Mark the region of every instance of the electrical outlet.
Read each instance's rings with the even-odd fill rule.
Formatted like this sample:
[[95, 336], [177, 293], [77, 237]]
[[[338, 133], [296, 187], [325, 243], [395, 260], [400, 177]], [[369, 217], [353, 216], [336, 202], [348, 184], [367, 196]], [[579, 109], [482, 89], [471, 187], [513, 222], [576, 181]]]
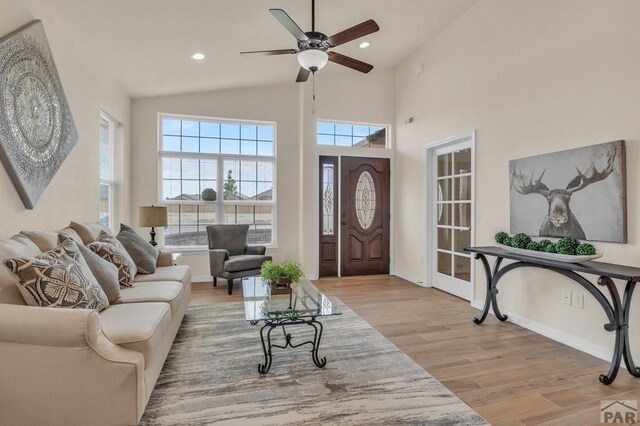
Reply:
[[572, 293], [571, 291], [563, 290], [562, 295], [562, 304], [564, 305], [571, 306], [572, 304]]
[[584, 307], [584, 294], [580, 293], [573, 293], [572, 298], [572, 306], [578, 308], [583, 309]]

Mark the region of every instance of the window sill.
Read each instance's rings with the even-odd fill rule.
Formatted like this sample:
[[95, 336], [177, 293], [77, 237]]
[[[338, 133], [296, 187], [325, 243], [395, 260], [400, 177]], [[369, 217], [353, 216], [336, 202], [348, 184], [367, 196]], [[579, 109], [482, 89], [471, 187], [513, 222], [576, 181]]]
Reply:
[[[208, 255], [209, 249], [205, 247], [191, 247], [169, 246], [165, 246], [160, 250], [168, 251], [174, 253], [181, 253], [185, 255]], [[278, 246], [266, 246], [267, 252], [278, 252]]]

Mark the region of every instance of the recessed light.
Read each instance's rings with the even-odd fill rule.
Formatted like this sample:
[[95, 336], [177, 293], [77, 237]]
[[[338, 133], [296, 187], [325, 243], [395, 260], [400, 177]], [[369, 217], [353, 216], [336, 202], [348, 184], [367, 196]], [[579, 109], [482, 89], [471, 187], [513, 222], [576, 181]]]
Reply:
[[370, 44], [371, 43], [364, 41], [366, 42], [362, 42], [360, 45], [360, 48], [365, 48], [369, 46]]
[[192, 55], [192, 59], [197, 60], [201, 60], [205, 58], [205, 55], [202, 53], [196, 53]]

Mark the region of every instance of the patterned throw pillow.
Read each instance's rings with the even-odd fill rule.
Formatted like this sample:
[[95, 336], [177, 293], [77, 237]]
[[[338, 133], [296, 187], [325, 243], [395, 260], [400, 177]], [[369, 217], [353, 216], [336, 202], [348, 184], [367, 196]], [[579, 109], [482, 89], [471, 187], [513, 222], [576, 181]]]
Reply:
[[109, 303], [105, 294], [90, 271], [75, 242], [69, 239], [54, 249], [39, 255], [34, 258], [13, 258], [5, 260], [5, 265], [19, 277], [19, 289], [27, 304], [33, 306], [94, 309], [100, 311], [108, 307]]
[[87, 245], [87, 247], [104, 259], [108, 260], [118, 268], [119, 280], [120, 286], [127, 287], [133, 287], [133, 281], [137, 271], [136, 265], [130, 256], [120, 242], [115, 237], [110, 235], [104, 231], [101, 231], [96, 241]]
[[156, 265], [159, 254], [158, 250], [148, 242], [141, 237], [131, 228], [121, 223], [119, 233], [116, 237], [123, 246], [134, 261], [137, 267], [137, 272], [143, 274], [153, 274], [156, 270]]

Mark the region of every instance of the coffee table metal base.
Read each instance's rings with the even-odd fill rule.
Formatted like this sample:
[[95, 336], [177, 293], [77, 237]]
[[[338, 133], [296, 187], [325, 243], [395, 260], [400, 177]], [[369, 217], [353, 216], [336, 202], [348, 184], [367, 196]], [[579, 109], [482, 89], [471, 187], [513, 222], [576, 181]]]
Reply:
[[[258, 364], [258, 370], [260, 374], [267, 374], [271, 367], [273, 354], [272, 353], [273, 348], [285, 349], [290, 348], [297, 348], [306, 345], [311, 345], [312, 348], [311, 353], [314, 364], [319, 368], [324, 368], [327, 362], [325, 357], [319, 359], [318, 350], [320, 345], [323, 329], [322, 324], [313, 317], [308, 318], [283, 318], [270, 320], [266, 320], [260, 331], [262, 344], [265, 360], [264, 364]], [[314, 328], [314, 339], [295, 344], [291, 342], [295, 338], [287, 332], [286, 326], [307, 325]], [[285, 340], [285, 344], [281, 345], [273, 344], [271, 340], [271, 333], [279, 326], [282, 330]], [[256, 325], [260, 321], [250, 321], [251, 325]]]

